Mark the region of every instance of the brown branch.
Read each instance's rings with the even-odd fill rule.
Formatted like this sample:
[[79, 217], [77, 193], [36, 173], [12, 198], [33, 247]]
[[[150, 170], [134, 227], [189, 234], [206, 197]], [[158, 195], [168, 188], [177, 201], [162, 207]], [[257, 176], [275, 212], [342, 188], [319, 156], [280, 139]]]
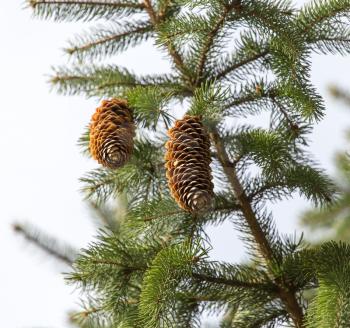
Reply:
[[245, 103], [250, 102], [257, 101], [263, 99], [268, 99], [272, 101], [274, 101], [276, 97], [276, 89], [272, 88], [266, 92], [265, 91], [261, 92], [258, 91], [259, 85], [255, 85], [257, 89], [255, 93], [247, 94], [249, 95], [244, 95], [243, 97], [234, 99], [234, 100], [228, 103], [224, 106], [224, 109], [230, 109], [231, 107], [238, 106]]
[[88, 81], [92, 79], [91, 78], [87, 76], [71, 75], [61, 75], [57, 74], [59, 75], [54, 76], [50, 79], [50, 83], [56, 84], [57, 83], [65, 81], [80, 80], [84, 80]]
[[216, 75], [215, 79], [220, 79], [224, 77], [229, 73], [251, 62], [261, 58], [267, 55], [269, 52], [270, 51], [266, 50], [247, 58], [244, 60], [231, 66], [229, 66], [218, 74]]
[[202, 50], [202, 54], [199, 60], [198, 68], [197, 70], [196, 85], [199, 85], [201, 82], [203, 72], [206, 61], [208, 57], [208, 54], [212, 45], [214, 41], [214, 39], [217, 34], [217, 33], [224, 23], [229, 13], [238, 6], [240, 5], [240, 1], [236, 1], [232, 1], [231, 5], [225, 7], [225, 9], [222, 14], [222, 15], [213, 28], [208, 34], [208, 36], [206, 42], [205, 42]]
[[238, 280], [234, 279], [227, 279], [219, 277], [215, 277], [203, 274], [196, 273], [192, 273], [192, 276], [196, 279], [203, 281], [211, 282], [214, 283], [223, 284], [229, 286], [241, 288], [250, 288], [261, 289], [261, 287], [265, 287], [264, 288], [268, 287], [272, 289], [276, 292], [277, 292], [277, 288], [273, 285], [269, 286], [267, 284], [259, 283], [251, 283]]
[[[57, 75], [53, 77], [50, 80], [51, 83], [54, 84], [62, 83], [70, 81], [75, 81], [73, 80], [80, 81], [78, 80], [94, 82], [96, 79], [87, 76], [81, 75], [82, 76], [76, 75]], [[100, 90], [101, 89], [109, 87], [118, 86], [124, 86], [128, 87], [128, 86], [132, 87], [137, 86], [146, 86], [144, 87], [150, 86], [155, 84], [147, 84], [139, 82], [128, 82], [122, 81], [124, 82], [108, 82], [98, 85], [96, 85], [96, 88]]]
[[328, 15], [324, 16], [320, 16], [312, 22], [311, 22], [307, 25], [305, 27], [301, 32], [302, 33], [306, 33], [310, 31], [314, 26], [324, 21], [325, 20], [333, 17], [339, 13], [343, 12], [343, 9], [338, 9], [340, 10], [335, 10]]
[[148, 14], [153, 25], [157, 25], [158, 24], [158, 20], [157, 15], [152, 6], [152, 4], [150, 0], [144, 0], [144, 6]]
[[275, 184], [267, 184], [261, 187], [254, 192], [252, 193], [248, 196], [248, 200], [251, 202], [252, 201], [260, 194], [264, 193], [264, 192], [282, 185], [277, 183]]
[[289, 116], [287, 112], [284, 107], [280, 103], [276, 101], [275, 96], [271, 97], [273, 103], [278, 109], [280, 111], [287, 122], [290, 128], [292, 129], [296, 128], [296, 125]]
[[54, 1], [46, 0], [30, 0], [29, 3], [30, 6], [35, 9], [36, 6], [44, 4], [53, 5], [84, 5], [99, 6], [97, 5], [109, 6], [117, 8], [128, 8], [143, 9], [146, 7], [141, 3], [119, 3], [95, 1], [88, 1], [70, 0], [72, 1], [66, 0], [52, 0]]
[[232, 107], [240, 105], [244, 103], [258, 100], [262, 98], [263, 98], [263, 96], [259, 94], [250, 94], [234, 100], [224, 106], [224, 109], [228, 109]]
[[138, 271], [143, 271], [147, 269], [147, 267], [141, 267], [129, 266], [122, 263], [110, 260], [96, 259], [90, 259], [91, 263], [96, 264], [100, 264], [116, 266], [123, 268], [127, 270]]
[[[129, 87], [134, 87], [138, 86], [141, 87], [145, 87], [154, 86], [154, 84], [138, 82], [107, 82], [109, 83], [105, 83], [98, 85], [96, 85], [96, 88], [99, 90], [106, 88], [113, 87], [122, 87], [120, 86]], [[92, 79], [91, 79], [92, 81], [94, 80]]]
[[[173, 44], [170, 39], [166, 42], [166, 46], [169, 54], [171, 56], [174, 63], [176, 67], [187, 79], [189, 78], [188, 73], [183, 60], [180, 54], [175, 48]], [[147, 12], [150, 18], [151, 23], [153, 24], [155, 28], [159, 25], [159, 24], [164, 18], [164, 13], [161, 13], [161, 15], [157, 15], [153, 8], [150, 0], [144, 0], [143, 2], [145, 9]]]
[[[275, 260], [273, 249], [269, 242], [258, 221], [256, 215], [246, 194], [237, 176], [237, 173], [235, 169], [232, 165], [226, 165], [230, 162], [223, 143], [217, 131], [213, 128], [210, 134], [211, 139], [214, 144], [218, 154], [218, 158], [229, 181], [239, 204], [241, 205], [241, 209], [244, 217], [257, 244], [260, 253], [264, 257], [268, 264], [272, 264]], [[295, 292], [292, 287], [285, 284], [281, 278], [277, 278], [276, 282], [278, 286], [278, 295], [285, 306], [297, 328], [303, 328], [303, 312], [296, 298]]]
[[124, 32], [124, 33], [117, 34], [103, 38], [100, 39], [93, 42], [88, 43], [82, 46], [78, 46], [70, 48], [67, 48], [66, 51], [69, 55], [71, 55], [76, 52], [82, 52], [101, 44], [112, 41], [116, 41], [117, 39], [121, 38], [130, 34], [136, 33], [145, 32], [150, 29], [151, 25], [150, 26], [146, 26], [140, 27], [134, 30]]
[[273, 251], [267, 239], [256, 218], [256, 216], [248, 199], [239, 180], [238, 179], [235, 167], [230, 165], [230, 161], [223, 144], [219, 135], [215, 129], [210, 133], [210, 137], [214, 144], [217, 151], [218, 158], [229, 181], [236, 197], [242, 209], [242, 211], [253, 234], [257, 242], [260, 251], [263, 256], [270, 262], [274, 261]]
[[100, 312], [104, 310], [101, 306], [101, 308], [97, 308], [93, 307], [92, 308], [81, 311], [73, 314], [72, 318], [73, 320], [80, 317], [86, 318], [95, 313]]

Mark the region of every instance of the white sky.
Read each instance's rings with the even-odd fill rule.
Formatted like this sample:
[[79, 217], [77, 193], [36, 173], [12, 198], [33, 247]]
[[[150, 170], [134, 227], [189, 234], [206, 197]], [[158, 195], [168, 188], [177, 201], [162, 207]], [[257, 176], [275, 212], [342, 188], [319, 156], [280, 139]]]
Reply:
[[[49, 91], [46, 74], [50, 73], [50, 66], [66, 63], [66, 58], [61, 49], [72, 34], [81, 31], [83, 24], [62, 24], [32, 20], [30, 10], [23, 10], [23, 2], [19, 0], [0, 0], [0, 30], [1, 41], [0, 64], [1, 123], [0, 136], [1, 161], [0, 166], [0, 214], [0, 326], [10, 328], [39, 327], [67, 327], [66, 312], [75, 308], [79, 293], [72, 294], [73, 288], [65, 285], [59, 272], [63, 269], [33, 248], [12, 232], [10, 225], [14, 220], [27, 220], [46, 231], [79, 247], [85, 246], [95, 233], [89, 214], [82, 200], [78, 178], [97, 165], [81, 155], [76, 143], [96, 106], [96, 101], [75, 97], [63, 97]], [[330, 100], [326, 92], [327, 83], [336, 83], [349, 88], [348, 74], [350, 59], [337, 56], [315, 56], [313, 62], [313, 81], [322, 95], [326, 98], [327, 116], [317, 127], [313, 135], [312, 151], [328, 171], [333, 172], [332, 160], [335, 149], [345, 149], [344, 131], [349, 125], [349, 114], [343, 105]], [[167, 70], [167, 63], [147, 45], [139, 49], [135, 49], [117, 58], [117, 62], [139, 73], [149, 73]], [[243, 257], [242, 247], [231, 227], [224, 225], [209, 230], [214, 246], [213, 256], [218, 259], [234, 261]], [[276, 206], [275, 217], [281, 232], [290, 233], [297, 229], [296, 218], [306, 206], [305, 202], [297, 199]]]

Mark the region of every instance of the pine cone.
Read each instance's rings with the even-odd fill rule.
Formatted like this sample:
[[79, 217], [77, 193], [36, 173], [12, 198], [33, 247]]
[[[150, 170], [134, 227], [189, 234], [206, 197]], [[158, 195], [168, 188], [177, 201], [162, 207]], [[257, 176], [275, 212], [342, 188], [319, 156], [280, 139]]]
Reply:
[[133, 138], [135, 134], [135, 127], [133, 122], [132, 111], [128, 106], [126, 100], [121, 99], [103, 100], [101, 106], [96, 109], [96, 111], [92, 117], [90, 125], [90, 150], [92, 157], [104, 166], [113, 169], [123, 166], [129, 159], [132, 153], [133, 147]]
[[210, 164], [211, 160], [210, 155], [210, 143], [209, 138], [201, 122], [199, 117], [186, 115], [183, 119], [176, 121], [175, 126], [168, 131], [170, 139], [166, 144], [167, 151], [165, 157], [168, 183], [172, 194], [179, 206], [189, 212], [201, 212], [206, 210], [211, 206], [211, 202], [213, 195], [213, 185]]

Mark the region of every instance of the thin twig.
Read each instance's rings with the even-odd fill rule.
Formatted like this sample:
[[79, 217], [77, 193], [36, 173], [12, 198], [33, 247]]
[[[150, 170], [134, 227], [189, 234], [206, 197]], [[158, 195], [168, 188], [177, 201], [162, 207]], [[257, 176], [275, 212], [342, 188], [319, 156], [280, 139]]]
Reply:
[[215, 76], [215, 79], [220, 79], [224, 77], [229, 73], [251, 62], [266, 56], [269, 52], [268, 50], [265, 50], [248, 58], [238, 63], [236, 63], [231, 66], [226, 67], [226, 68]]
[[90, 259], [91, 263], [95, 264], [99, 264], [117, 266], [127, 270], [138, 271], [143, 271], [147, 269], [147, 267], [138, 266], [140, 267], [134, 266], [129, 266], [122, 263], [110, 260], [98, 259]]
[[228, 14], [240, 4], [240, 1], [233, 1], [230, 5], [225, 7], [225, 9], [222, 14], [222, 15], [213, 28], [208, 34], [208, 36], [202, 50], [202, 54], [199, 60], [198, 68], [197, 70], [196, 85], [198, 86], [201, 82], [203, 72], [208, 56], [208, 54], [216, 36], [219, 30], [222, 26], [224, 23], [226, 19]]
[[238, 280], [234, 279], [228, 279], [219, 277], [215, 277], [203, 274], [196, 273], [192, 273], [192, 276], [196, 279], [213, 283], [223, 284], [229, 286], [241, 288], [250, 288], [261, 289], [262, 287], [267, 288], [267, 287], [274, 290], [276, 292], [277, 292], [277, 288], [276, 287], [272, 285], [270, 286], [266, 284], [260, 283], [251, 283]]
[[329, 14], [324, 16], [320, 16], [317, 18], [312, 22], [311, 22], [307, 25], [304, 28], [300, 33], [307, 33], [316, 25], [327, 19], [334, 17], [339, 13], [343, 12], [343, 9], [341, 8], [337, 10], [335, 10]]
[[[188, 76], [186, 67], [185, 66], [184, 62], [180, 54], [175, 48], [173, 44], [170, 39], [166, 42], [166, 46], [169, 54], [171, 56], [176, 67], [186, 78], [188, 81]], [[157, 15], [153, 8], [153, 7], [150, 0], [144, 0], [143, 3], [148, 14], [151, 22], [154, 26], [156, 28], [162, 20], [164, 16]]]
[[69, 256], [69, 255], [59, 251], [57, 248], [57, 241], [53, 239], [52, 238], [51, 244], [50, 246], [49, 242], [46, 242], [38, 237], [37, 233], [32, 233], [25, 228], [26, 227], [20, 224], [16, 223], [13, 226], [14, 231], [20, 234], [26, 239], [42, 250], [50, 255], [51, 255], [60, 261], [70, 266], [74, 263], [74, 258]]
[[29, 5], [33, 8], [34, 8], [39, 5], [46, 5], [44, 4], [53, 5], [86, 5], [97, 6], [101, 5], [105, 6], [109, 6], [117, 8], [130, 8], [139, 9], [143, 9], [146, 7], [141, 3], [117, 3], [97, 1], [93, 1], [65, 0], [58, 0], [54, 1], [46, 0], [30, 0]]
[[101, 44], [108, 42], [114, 41], [125, 36], [136, 33], [145, 32], [151, 29], [151, 25], [149, 26], [144, 26], [128, 31], [118, 34], [113, 35], [103, 38], [97, 40], [93, 42], [88, 43], [81, 46], [78, 46], [66, 49], [66, 52], [71, 55], [76, 52], [82, 52]]

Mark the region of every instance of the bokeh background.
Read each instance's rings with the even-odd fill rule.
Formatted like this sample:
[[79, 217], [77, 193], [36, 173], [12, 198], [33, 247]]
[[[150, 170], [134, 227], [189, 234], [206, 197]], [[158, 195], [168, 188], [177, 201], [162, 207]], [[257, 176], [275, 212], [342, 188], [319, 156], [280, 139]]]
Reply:
[[[66, 63], [68, 59], [61, 49], [73, 35], [87, 28], [88, 24], [66, 23], [55, 23], [33, 19], [30, 11], [21, 0], [1, 1], [0, 2], [0, 92], [1, 98], [0, 123], [0, 326], [8, 328], [41, 327], [68, 327], [67, 312], [78, 308], [80, 293], [66, 285], [61, 274], [66, 268], [38, 251], [14, 233], [11, 224], [15, 221], [28, 221], [56, 237], [66, 241], [78, 248], [86, 246], [96, 232], [87, 206], [79, 190], [80, 186], [78, 179], [96, 164], [82, 155], [76, 143], [97, 104], [97, 100], [80, 97], [62, 97], [50, 91], [50, 86], [47, 82], [51, 67]], [[328, 84], [336, 84], [350, 91], [349, 71], [350, 67], [350, 57], [314, 55], [312, 62], [312, 79], [318, 90], [326, 98], [327, 116], [315, 129], [312, 135], [311, 151], [319, 162], [330, 174], [334, 174], [333, 156], [336, 150], [345, 150], [344, 130], [350, 126], [350, 111], [342, 104], [331, 99], [327, 91]], [[167, 71], [169, 67], [168, 62], [149, 42], [118, 56], [114, 61], [139, 73]], [[238, 261], [244, 259], [244, 248], [230, 225], [208, 228], [214, 248], [211, 254], [216, 260]], [[277, 227], [284, 233], [302, 232], [297, 222], [301, 212], [310, 206], [304, 201], [296, 197], [293, 201], [283, 202], [273, 206]], [[306, 1], [293, 1], [297, 7]]]

